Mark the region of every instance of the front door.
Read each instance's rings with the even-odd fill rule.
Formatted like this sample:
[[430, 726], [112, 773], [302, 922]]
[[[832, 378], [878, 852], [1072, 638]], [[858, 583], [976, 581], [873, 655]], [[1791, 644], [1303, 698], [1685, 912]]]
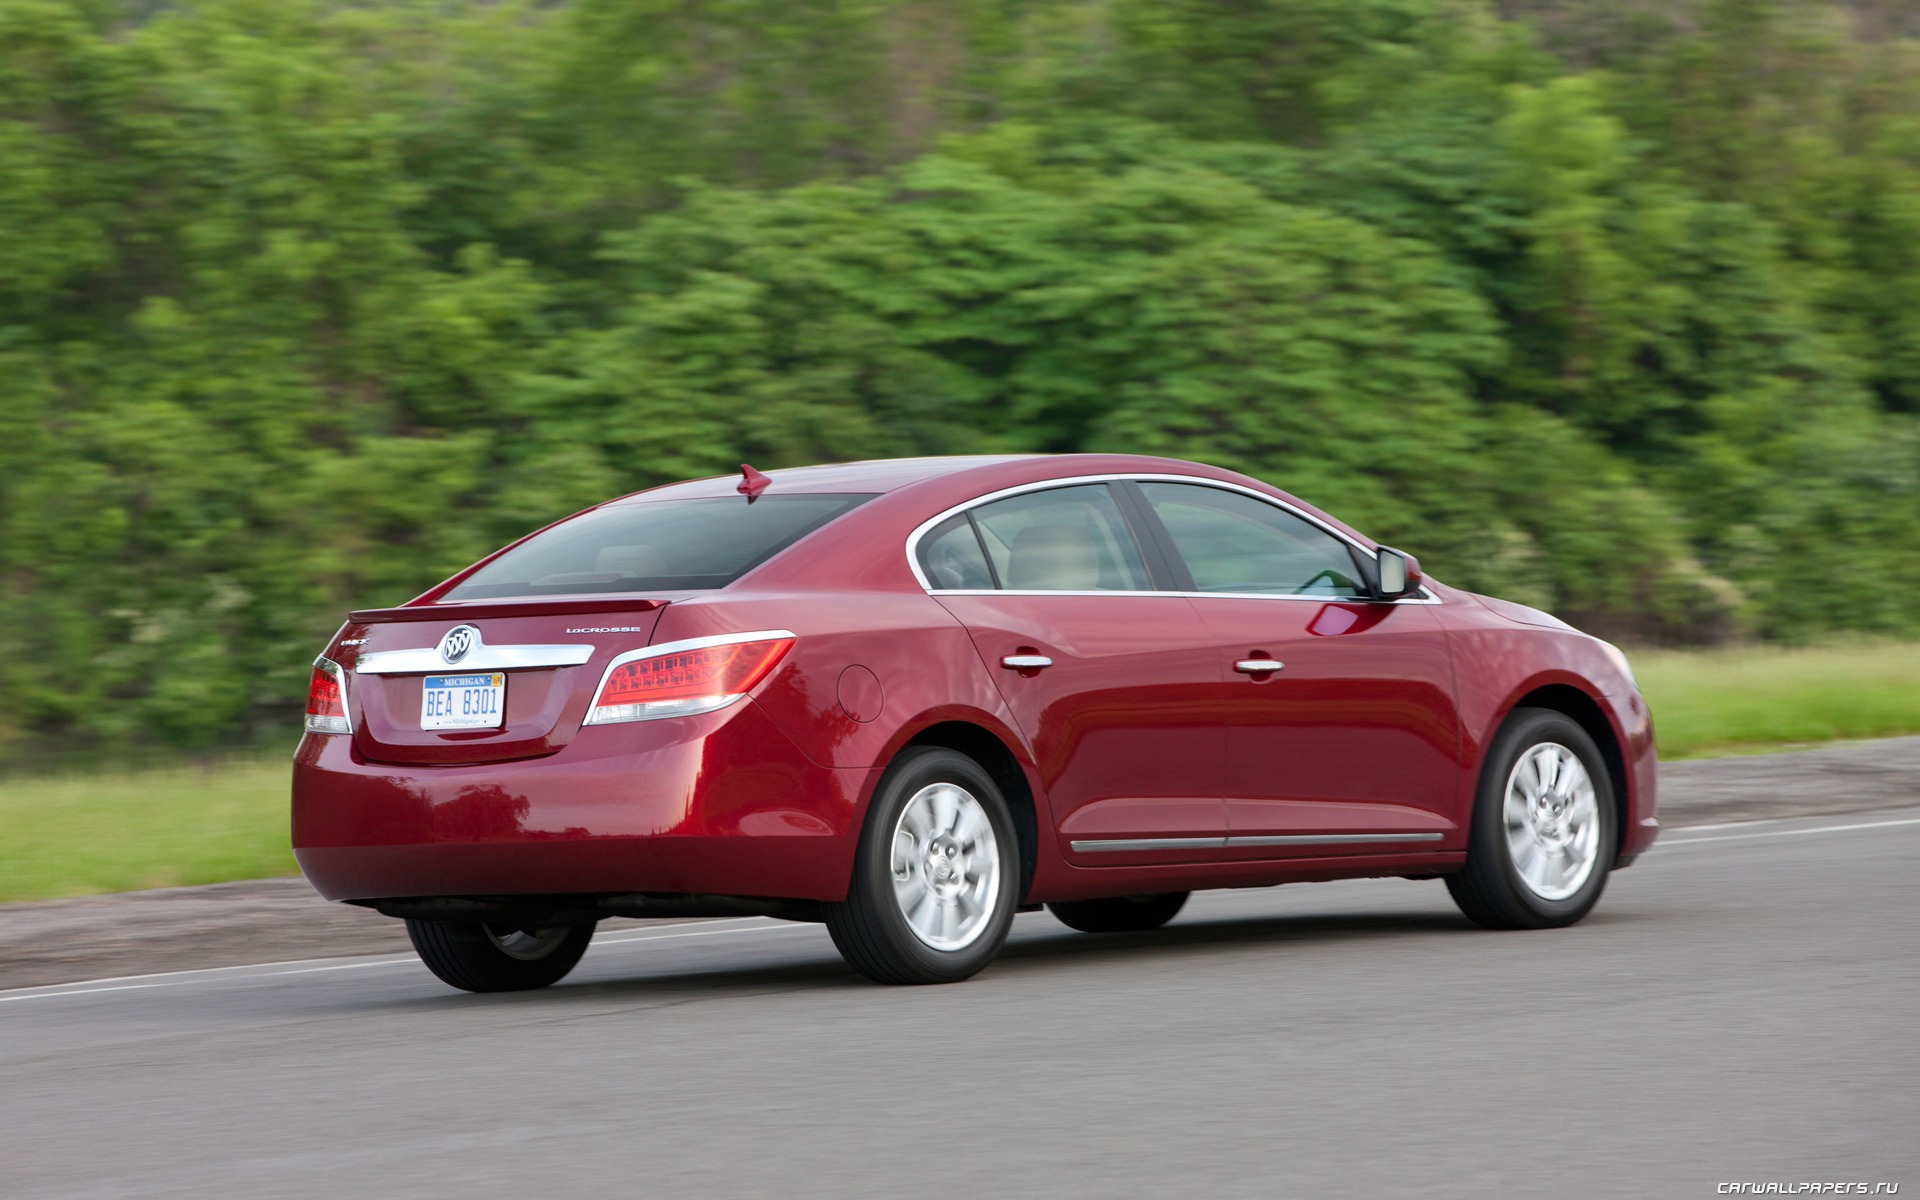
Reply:
[[1196, 485], [1144, 482], [1140, 488], [1188, 572], [1194, 607], [1216, 650], [1218, 709], [1225, 717], [1223, 792], [1227, 810], [1229, 859], [1318, 857], [1432, 850], [1456, 845], [1459, 733], [1447, 644], [1431, 603], [1366, 600], [1358, 568], [1344, 541], [1288, 509], [1240, 492]]
[[1215, 860], [1219, 856], [1227, 820], [1221, 791], [1225, 734], [1216, 709], [1217, 673], [1212, 639], [1184, 597], [1146, 594], [1156, 582], [1109, 485], [1083, 484], [1022, 493], [954, 517], [928, 534], [918, 551], [935, 595], [965, 626], [1034, 753], [1063, 855], [1078, 866], [1099, 866]]

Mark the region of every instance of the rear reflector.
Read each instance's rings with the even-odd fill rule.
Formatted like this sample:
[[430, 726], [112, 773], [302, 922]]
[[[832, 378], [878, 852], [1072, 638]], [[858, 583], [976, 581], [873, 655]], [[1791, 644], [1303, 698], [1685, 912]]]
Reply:
[[341, 667], [325, 657], [315, 660], [311, 676], [306, 712], [305, 727], [308, 732], [327, 734], [345, 734], [351, 731], [346, 705], [344, 673]]
[[585, 724], [617, 723], [707, 712], [721, 709], [749, 691], [769, 673], [794, 644], [794, 635], [786, 631], [769, 631], [673, 644], [636, 653], [636, 657], [614, 661]]

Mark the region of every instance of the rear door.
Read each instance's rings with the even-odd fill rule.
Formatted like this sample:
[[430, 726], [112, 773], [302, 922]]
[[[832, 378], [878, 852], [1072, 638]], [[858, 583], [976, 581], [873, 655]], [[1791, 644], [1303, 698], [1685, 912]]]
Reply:
[[1457, 800], [1459, 730], [1447, 644], [1431, 603], [1367, 600], [1359, 567], [1346, 540], [1287, 507], [1237, 490], [1186, 483], [1141, 481], [1139, 492], [1161, 527], [1214, 653], [1216, 707], [1225, 722], [1224, 793], [1231, 859], [1308, 857], [1432, 850], [1453, 831]]
[[1086, 866], [1213, 860], [1218, 857], [1226, 826], [1220, 786], [1225, 737], [1215, 705], [1218, 673], [1211, 642], [1184, 597], [1149, 594], [1166, 583], [1156, 547], [1143, 548], [1122, 511], [1120, 496], [1105, 482], [1027, 490], [951, 518], [922, 536], [916, 552], [932, 593], [966, 626], [1036, 757], [1064, 856]]

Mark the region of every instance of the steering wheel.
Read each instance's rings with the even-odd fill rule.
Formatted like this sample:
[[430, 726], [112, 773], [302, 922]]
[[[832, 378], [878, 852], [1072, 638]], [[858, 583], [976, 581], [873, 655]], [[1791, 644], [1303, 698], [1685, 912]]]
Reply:
[[1302, 592], [1310, 591], [1315, 585], [1324, 579], [1333, 587], [1337, 589], [1342, 588], [1357, 591], [1357, 587], [1350, 578], [1333, 569], [1329, 568], [1319, 572], [1307, 580], [1301, 587]]

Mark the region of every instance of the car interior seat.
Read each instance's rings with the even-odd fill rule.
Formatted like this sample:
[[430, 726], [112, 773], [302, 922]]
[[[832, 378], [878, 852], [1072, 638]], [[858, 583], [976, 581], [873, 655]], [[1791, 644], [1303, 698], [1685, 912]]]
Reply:
[[1015, 536], [1009, 548], [1006, 587], [1017, 590], [1103, 590], [1102, 567], [1096, 532], [1091, 528], [1049, 524], [1031, 526]]

